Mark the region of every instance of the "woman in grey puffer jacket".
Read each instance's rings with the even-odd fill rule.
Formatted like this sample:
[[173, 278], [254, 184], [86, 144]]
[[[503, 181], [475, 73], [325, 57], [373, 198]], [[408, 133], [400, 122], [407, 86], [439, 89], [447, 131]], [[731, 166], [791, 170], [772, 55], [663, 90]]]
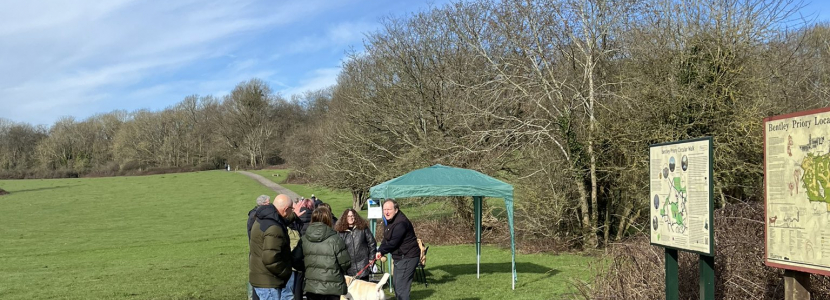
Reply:
[[334, 228], [344, 241], [352, 262], [351, 267], [347, 270], [346, 275], [355, 276], [359, 271], [363, 270], [358, 279], [366, 280], [370, 275], [372, 266], [366, 267], [375, 255], [376, 251], [376, 242], [368, 226], [368, 222], [364, 219], [353, 209], [349, 208], [344, 211]]
[[308, 300], [339, 300], [341, 295], [346, 295], [348, 287], [345, 282], [344, 273], [351, 265], [351, 261], [343, 241], [331, 227], [331, 211], [324, 207], [319, 207], [313, 211], [310, 225], [293, 252], [295, 268], [305, 272], [304, 290]]

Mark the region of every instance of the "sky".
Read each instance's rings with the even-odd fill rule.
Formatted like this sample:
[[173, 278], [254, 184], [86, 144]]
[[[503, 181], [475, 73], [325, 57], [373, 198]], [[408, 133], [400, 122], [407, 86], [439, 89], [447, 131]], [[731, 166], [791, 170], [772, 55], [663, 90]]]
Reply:
[[[362, 51], [365, 33], [379, 30], [383, 17], [402, 17], [450, 2], [446, 0], [197, 0], [152, 1], [120, 0], [26, 1], [0, 0], [0, 118], [37, 125], [51, 125], [61, 117], [70, 116], [79, 121], [96, 114], [119, 110], [134, 111], [140, 109], [160, 110], [180, 102], [190, 94], [224, 96], [239, 83], [255, 78], [262, 79], [277, 93], [287, 99], [293, 95], [334, 85], [342, 63], [350, 51]], [[830, 21], [830, 1], [816, 0], [804, 7], [801, 12], [820, 21]]]

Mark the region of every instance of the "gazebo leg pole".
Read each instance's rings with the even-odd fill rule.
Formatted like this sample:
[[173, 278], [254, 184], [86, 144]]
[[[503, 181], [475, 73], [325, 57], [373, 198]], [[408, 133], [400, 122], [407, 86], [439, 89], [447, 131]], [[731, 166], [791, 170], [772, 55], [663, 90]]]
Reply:
[[482, 196], [474, 196], [475, 225], [476, 239], [477, 266], [477, 279], [480, 278], [480, 267], [481, 245], [481, 233], [482, 211]]

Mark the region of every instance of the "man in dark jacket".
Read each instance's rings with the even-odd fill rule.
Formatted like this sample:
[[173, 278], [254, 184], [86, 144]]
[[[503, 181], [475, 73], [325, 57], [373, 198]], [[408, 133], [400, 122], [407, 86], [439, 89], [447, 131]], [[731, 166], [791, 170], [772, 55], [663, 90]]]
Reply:
[[248, 237], [250, 240], [250, 234], [252, 226], [256, 217], [256, 210], [260, 207], [266, 205], [270, 205], [270, 197], [266, 195], [260, 195], [256, 200], [256, 206], [249, 211], [248, 215], [247, 228]]
[[254, 288], [255, 292], [261, 300], [277, 300], [282, 298], [283, 294], [291, 294], [290, 290], [286, 289], [286, 285], [291, 277], [292, 273], [292, 256], [290, 246], [290, 241], [285, 225], [293, 221], [294, 217], [290, 198], [286, 195], [281, 194], [274, 198], [274, 205], [265, 205], [258, 208], [255, 213], [255, 219], [250, 231], [249, 245], [250, 249], [249, 262], [249, 281]]
[[417, 243], [417, 238], [415, 234], [413, 225], [403, 213], [399, 211], [399, 204], [393, 199], [387, 199], [383, 204], [383, 217], [386, 224], [381, 245], [376, 255], [376, 260], [387, 253], [391, 253], [394, 264], [393, 283], [397, 300], [410, 300], [410, 295], [411, 285], [420, 256], [420, 250]]
[[[249, 241], [250, 243], [250, 237], [251, 229], [256, 218], [256, 210], [260, 207], [266, 205], [270, 205], [270, 197], [266, 195], [260, 195], [256, 200], [256, 206], [248, 212], [247, 228], [247, 232]], [[258, 296], [254, 292], [253, 288], [250, 283], [247, 284], [248, 288], [248, 298], [251, 300], [259, 300]]]

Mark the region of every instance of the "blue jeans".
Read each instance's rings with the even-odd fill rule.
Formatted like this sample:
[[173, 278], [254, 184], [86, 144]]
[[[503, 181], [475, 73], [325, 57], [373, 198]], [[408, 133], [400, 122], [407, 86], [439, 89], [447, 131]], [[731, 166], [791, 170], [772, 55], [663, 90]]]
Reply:
[[[293, 300], [294, 298], [293, 293], [289, 287], [283, 288], [258, 288], [254, 287], [254, 292], [256, 293], [260, 300]], [[288, 280], [291, 282], [291, 279]]]
[[289, 279], [286, 284], [285, 288], [281, 289], [283, 290], [281, 295], [280, 300], [292, 300], [294, 299], [294, 295], [293, 290], [295, 278], [295, 272], [292, 272], [292, 273]]
[[255, 286], [254, 291], [258, 296], [260, 300], [280, 300], [282, 289], [270, 288], [256, 288]]

